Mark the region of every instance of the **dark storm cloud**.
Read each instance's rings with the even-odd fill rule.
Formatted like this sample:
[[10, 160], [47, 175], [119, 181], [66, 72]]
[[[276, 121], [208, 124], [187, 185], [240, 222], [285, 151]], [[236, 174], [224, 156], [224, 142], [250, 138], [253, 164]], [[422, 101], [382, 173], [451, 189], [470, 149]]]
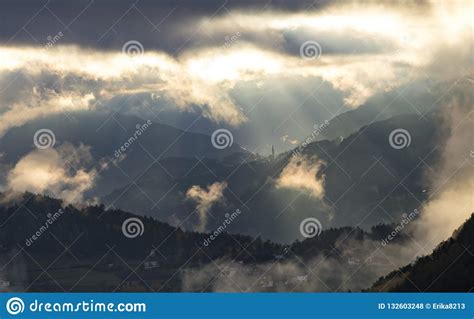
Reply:
[[140, 41], [147, 49], [159, 49], [172, 53], [177, 53], [190, 43], [194, 31], [176, 34], [177, 29], [202, 17], [216, 17], [237, 9], [243, 9], [252, 11], [276, 9], [286, 11], [298, 11], [322, 6], [330, 1], [273, 1], [269, 0], [253, 1], [248, 0], [232, 1], [217, 1], [213, 0], [195, 1], [190, 0], [172, 1], [133, 1], [129, 0], [111, 1], [94, 1], [90, 0], [64, 1], [2, 0], [0, 14], [0, 41], [9, 44], [45, 45], [48, 41], [48, 37], [53, 37], [61, 31], [64, 35], [61, 39], [61, 44], [76, 44], [103, 49], [120, 49], [123, 43], [131, 39]]
[[[159, 1], [143, 0], [139, 1], [125, 0], [114, 1], [100, 0], [57, 1], [53, 0], [36, 1], [32, 0], [0, 0], [0, 42], [12, 45], [21, 44], [44, 46], [61, 31], [63, 35], [59, 40], [61, 44], [76, 44], [88, 47], [110, 50], [120, 50], [123, 44], [130, 40], [140, 41], [146, 49], [162, 50], [174, 55], [191, 46], [209, 45], [224, 38], [226, 34], [209, 37], [216, 31], [206, 30], [206, 26], [199, 22], [201, 18], [212, 19], [236, 11], [257, 12], [303, 12], [314, 11], [329, 6], [354, 3], [350, 1], [308, 0], [287, 1], [283, 0], [246, 0], [232, 1], [200, 0]], [[246, 33], [245, 38], [254, 43], [262, 42], [262, 46], [272, 47], [276, 44], [273, 39]], [[356, 1], [359, 3], [383, 3], [392, 5], [409, 4], [413, 6], [414, 2], [399, 1], [391, 2]], [[283, 48], [292, 53], [292, 49]], [[425, 2], [420, 0], [417, 4]]]

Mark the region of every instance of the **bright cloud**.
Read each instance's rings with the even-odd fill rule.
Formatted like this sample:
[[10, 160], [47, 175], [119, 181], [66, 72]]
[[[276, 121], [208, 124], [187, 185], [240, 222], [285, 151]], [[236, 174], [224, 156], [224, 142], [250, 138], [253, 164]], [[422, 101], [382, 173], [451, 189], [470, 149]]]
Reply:
[[195, 185], [188, 189], [186, 193], [186, 198], [195, 201], [197, 204], [196, 208], [199, 214], [200, 224], [199, 222], [198, 229], [200, 231], [205, 231], [207, 226], [208, 217], [209, 209], [215, 204], [224, 200], [223, 192], [227, 186], [227, 182], [216, 182], [204, 188]]
[[291, 159], [285, 168], [284, 168], [276, 181], [276, 188], [288, 188], [307, 192], [313, 197], [321, 199], [324, 194], [324, 176], [318, 176], [322, 166], [324, 163], [320, 160], [316, 158], [310, 158], [306, 156], [298, 155], [291, 158]]
[[82, 146], [76, 150], [72, 145], [67, 144], [55, 149], [34, 150], [21, 158], [8, 174], [7, 181], [7, 190], [15, 192], [23, 192], [27, 191], [37, 193], [51, 195], [55, 197], [63, 199], [66, 203], [73, 203], [80, 202], [83, 198], [84, 192], [90, 189], [94, 186], [96, 175], [96, 171], [93, 169], [88, 170], [82, 165], [92, 160], [88, 147]]

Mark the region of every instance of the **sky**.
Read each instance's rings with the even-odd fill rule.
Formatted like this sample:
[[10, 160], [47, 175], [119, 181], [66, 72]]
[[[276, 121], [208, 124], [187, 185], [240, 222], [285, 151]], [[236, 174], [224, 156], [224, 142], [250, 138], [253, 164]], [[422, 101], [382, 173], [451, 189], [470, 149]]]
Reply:
[[72, 115], [76, 112], [121, 112], [209, 134], [217, 128], [224, 127], [232, 131], [237, 142], [254, 152], [269, 153], [272, 144], [277, 145], [277, 152], [292, 148], [310, 134], [314, 125], [320, 125], [338, 114], [361, 107], [374, 99], [387, 103], [384, 99], [385, 94], [399, 90], [405, 93], [397, 102], [408, 104], [417, 112], [413, 88], [435, 87], [439, 83], [449, 84], [472, 75], [472, 1], [190, 1], [24, 1], [1, 0], [0, 29], [0, 137], [10, 129], [38, 119], [58, 114]]

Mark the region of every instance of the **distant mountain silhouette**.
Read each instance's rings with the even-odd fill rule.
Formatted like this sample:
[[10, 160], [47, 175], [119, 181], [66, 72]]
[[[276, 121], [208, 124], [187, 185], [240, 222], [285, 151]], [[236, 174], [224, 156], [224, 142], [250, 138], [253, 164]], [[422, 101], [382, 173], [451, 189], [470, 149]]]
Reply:
[[425, 114], [435, 111], [442, 103], [443, 97], [440, 93], [443, 87], [454, 85], [450, 83], [440, 84], [440, 90], [434, 90], [430, 87], [432, 83], [420, 81], [396, 89], [392, 91], [378, 94], [372, 97], [367, 101], [355, 109], [340, 114], [330, 119], [329, 123], [322, 132], [319, 139], [336, 139], [341, 137], [345, 138], [356, 132], [365, 126], [397, 116], [402, 115], [414, 115]]
[[[402, 115], [364, 127], [341, 142], [335, 141], [319, 141], [310, 143], [299, 151], [301, 155], [320, 158], [325, 164], [319, 174], [325, 176], [325, 194], [322, 200], [310, 196], [302, 190], [280, 189], [275, 188], [275, 181], [291, 159], [292, 152], [283, 153], [278, 156], [259, 159], [252, 157], [244, 163], [235, 163], [224, 159], [168, 158], [154, 164], [143, 176], [103, 198], [104, 204], [111, 205], [139, 214], [145, 214], [166, 222], [182, 224], [187, 229], [193, 229], [198, 221], [197, 214], [189, 216], [195, 208], [195, 203], [186, 199], [186, 191], [195, 184], [203, 188], [213, 183], [226, 181], [228, 186], [224, 191], [225, 203], [210, 209], [209, 230], [218, 225], [225, 212], [239, 208], [245, 212], [238, 223], [230, 227], [233, 232], [260, 236], [276, 241], [290, 242], [299, 237], [299, 224], [305, 217], [317, 217], [326, 228], [359, 225], [367, 229], [378, 223], [393, 223], [403, 214], [416, 208], [429, 194], [422, 175], [426, 164], [431, 165], [437, 162], [441, 131], [435, 113], [429, 113], [423, 118], [416, 115]], [[398, 150], [391, 147], [389, 140], [390, 132], [401, 127], [410, 133], [411, 143], [408, 147]]]
[[[0, 148], [3, 154], [2, 161], [6, 164], [14, 164], [23, 156], [35, 149], [33, 142], [33, 137], [36, 131], [43, 128], [52, 130], [56, 138], [56, 147], [63, 143], [68, 142], [76, 146], [83, 145], [90, 146], [95, 162], [117, 160], [117, 152], [134, 134], [139, 126], [145, 124], [147, 120], [135, 116], [112, 113], [89, 112], [69, 114], [68, 117], [61, 115], [36, 120], [19, 127], [10, 129], [0, 140]], [[128, 183], [157, 159], [164, 159], [172, 157], [201, 158], [223, 158], [233, 155], [236, 161], [239, 155], [246, 158], [251, 154], [235, 142], [230, 147], [222, 149], [215, 148], [212, 144], [210, 136], [198, 133], [188, 132], [160, 123], [152, 121], [151, 125], [132, 143], [122, 152], [123, 158], [115, 165], [109, 165], [109, 169], [101, 171], [101, 177], [98, 185], [90, 195], [109, 193], [114, 189]]]

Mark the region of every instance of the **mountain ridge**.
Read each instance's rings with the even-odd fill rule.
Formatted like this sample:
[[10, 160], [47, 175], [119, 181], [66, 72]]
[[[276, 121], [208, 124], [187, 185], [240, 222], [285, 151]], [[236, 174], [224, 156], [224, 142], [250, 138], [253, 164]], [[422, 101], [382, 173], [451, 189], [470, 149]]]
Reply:
[[367, 291], [379, 292], [472, 292], [474, 285], [474, 256], [473, 252], [474, 242], [474, 212], [470, 217], [455, 231], [451, 237], [438, 245], [430, 255], [418, 258], [413, 262], [390, 273], [378, 279]]

